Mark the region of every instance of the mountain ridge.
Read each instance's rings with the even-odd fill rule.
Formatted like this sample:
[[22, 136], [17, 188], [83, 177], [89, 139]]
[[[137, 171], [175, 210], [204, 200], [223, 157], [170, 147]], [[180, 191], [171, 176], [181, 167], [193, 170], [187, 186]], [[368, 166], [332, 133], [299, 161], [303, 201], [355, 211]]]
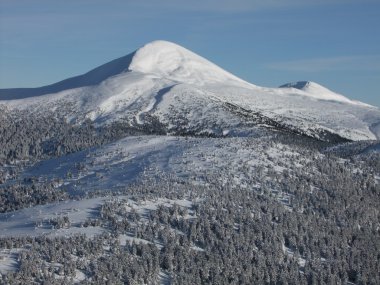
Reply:
[[[49, 85], [31, 88], [10, 88], [0, 89], [0, 100], [25, 99], [23, 98], [38, 96], [60, 92], [64, 90], [90, 86], [97, 85], [111, 77], [129, 71], [148, 73], [173, 77], [180, 81], [182, 79], [175, 76], [176, 73], [186, 73], [186, 67], [180, 66], [181, 62], [177, 62], [182, 56], [183, 63], [187, 61], [189, 65], [194, 65], [194, 62], [199, 65], [208, 66], [212, 67], [207, 72], [206, 76], [213, 78], [217, 81], [230, 80], [234, 80], [248, 84], [254, 85], [244, 81], [228, 72], [225, 71], [213, 63], [178, 45], [167, 41], [160, 40], [156, 40], [145, 45], [131, 53], [99, 66], [83, 74], [66, 79]], [[197, 73], [193, 71], [191, 74], [187, 74], [187, 77], [196, 77]], [[162, 58], [162, 55], [168, 52], [170, 57]], [[165, 64], [171, 56], [172, 60], [169, 64]], [[215, 76], [215, 73], [225, 75], [223, 76]], [[198, 74], [203, 70], [197, 70]], [[155, 63], [158, 67], [153, 68]], [[183, 56], [184, 52], [188, 57]]]
[[176, 44], [165, 41], [154, 41], [125, 56], [100, 66], [82, 75], [70, 78], [51, 85], [38, 88], [0, 89], [0, 105], [6, 106], [8, 110], [25, 110], [42, 112], [55, 110], [57, 116], [64, 117], [70, 122], [79, 123], [89, 119], [99, 125], [112, 123], [121, 120], [133, 125], [141, 125], [147, 122], [143, 118], [154, 117], [161, 123], [175, 129], [180, 117], [184, 122], [181, 128], [185, 127], [189, 133], [209, 133], [216, 135], [226, 132], [241, 134], [247, 132], [241, 130], [253, 125], [253, 121], [247, 124], [245, 116], [238, 115], [225, 106], [231, 104], [242, 110], [247, 110], [258, 118], [265, 117], [265, 121], [273, 121], [275, 125], [286, 126], [297, 133], [303, 133], [324, 140], [319, 134], [329, 133], [351, 140], [364, 140], [380, 138], [380, 130], [376, 127], [380, 121], [380, 110], [375, 107], [355, 102], [316, 83], [302, 81], [297, 84], [286, 84], [279, 88], [270, 88], [260, 87], [242, 80], [200, 56]]

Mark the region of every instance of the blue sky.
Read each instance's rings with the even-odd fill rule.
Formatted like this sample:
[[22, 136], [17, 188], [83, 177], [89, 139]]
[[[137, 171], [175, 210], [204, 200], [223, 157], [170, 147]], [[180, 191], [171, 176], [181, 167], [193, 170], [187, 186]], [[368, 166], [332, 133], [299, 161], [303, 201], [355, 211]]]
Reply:
[[231, 1], [221, 0], [149, 0], [145, 1], [115, 0], [68, 0], [64, 1], [50, 0], [0, 0], [0, 88], [19, 87], [35, 87], [49, 84], [66, 78], [84, 73], [97, 66], [133, 51], [148, 42], [159, 39], [175, 42], [203, 56], [238, 76], [257, 85], [272, 87], [299, 80], [312, 80], [348, 97], [380, 106], [379, 82], [380, 84], [380, 0], [236, 0]]

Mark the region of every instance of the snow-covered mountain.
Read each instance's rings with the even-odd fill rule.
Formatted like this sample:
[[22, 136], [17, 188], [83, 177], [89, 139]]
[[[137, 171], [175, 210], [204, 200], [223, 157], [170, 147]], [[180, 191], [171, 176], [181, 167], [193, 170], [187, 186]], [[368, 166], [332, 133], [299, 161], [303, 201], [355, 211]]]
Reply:
[[274, 283], [309, 284], [316, 280], [342, 284], [380, 284], [378, 256], [368, 252], [379, 252], [380, 167], [379, 140], [372, 140], [380, 135], [380, 109], [352, 100], [312, 82], [299, 82], [286, 84], [280, 88], [264, 88], [245, 82], [203, 58], [173, 43], [157, 40], [128, 55], [101, 66], [85, 74], [40, 88], [0, 90], [0, 284], [102, 284], [106, 281], [111, 284], [253, 284]]
[[9, 113], [13, 110], [23, 110], [35, 112], [53, 112], [58, 116], [63, 116], [70, 122], [79, 123], [86, 119], [90, 119], [98, 125], [103, 125], [122, 120], [137, 125], [142, 125], [153, 116], [167, 127], [169, 133], [177, 133], [180, 125], [181, 131], [199, 134], [228, 135], [246, 135], [256, 126], [275, 128], [300, 133], [327, 140], [338, 137], [353, 140], [375, 139], [380, 137], [380, 110], [375, 107], [348, 99], [313, 82], [301, 82], [286, 84], [278, 88], [265, 88], [254, 85], [238, 78], [205, 59], [178, 45], [164, 41], [153, 41], [132, 53], [103, 65], [85, 74], [47, 86], [38, 88], [0, 89], [0, 103]]

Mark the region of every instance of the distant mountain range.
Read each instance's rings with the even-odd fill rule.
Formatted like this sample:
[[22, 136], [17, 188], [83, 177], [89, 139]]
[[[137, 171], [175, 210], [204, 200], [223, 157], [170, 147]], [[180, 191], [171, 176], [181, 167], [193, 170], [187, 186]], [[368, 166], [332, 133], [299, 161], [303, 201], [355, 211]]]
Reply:
[[121, 121], [137, 126], [142, 125], [152, 118], [164, 125], [168, 134], [190, 133], [195, 135], [230, 136], [245, 136], [257, 128], [267, 128], [293, 132], [327, 141], [379, 139], [380, 135], [380, 109], [361, 102], [351, 100], [316, 83], [307, 81], [284, 84], [278, 88], [270, 88], [260, 87], [238, 78], [198, 55], [176, 44], [165, 41], [153, 41], [128, 55], [112, 61], [94, 69], [85, 74], [64, 80], [54, 84], [37, 88], [0, 89], [0, 106], [9, 113], [19, 110], [36, 113], [53, 112], [58, 116], [64, 116], [70, 123], [77, 124], [89, 119], [99, 126]]

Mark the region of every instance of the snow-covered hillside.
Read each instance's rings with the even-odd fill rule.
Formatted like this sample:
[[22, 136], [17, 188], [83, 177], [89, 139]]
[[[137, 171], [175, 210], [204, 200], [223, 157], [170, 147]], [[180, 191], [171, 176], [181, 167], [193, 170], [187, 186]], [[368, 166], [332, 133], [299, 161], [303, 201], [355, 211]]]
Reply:
[[[380, 110], [372, 106], [350, 100], [315, 83], [305, 82], [284, 85], [280, 88], [264, 88], [248, 83], [225, 71], [211, 62], [176, 44], [164, 41], [154, 41], [128, 55], [101, 66], [83, 75], [68, 79], [55, 84], [39, 88], [7, 89], [0, 90], [0, 103], [9, 113], [16, 109], [37, 112], [54, 111], [58, 116], [63, 116], [70, 122], [79, 123], [86, 119], [93, 120], [98, 126], [122, 120], [142, 126], [148, 117], [153, 116], [167, 126], [170, 133], [175, 133], [178, 122], [181, 122], [181, 129], [191, 133], [231, 134], [240, 135], [246, 133], [246, 129], [256, 124], [265, 127], [278, 127], [326, 140], [325, 132], [348, 139], [355, 140], [375, 139], [380, 137]], [[251, 121], [247, 126], [247, 116]]]

